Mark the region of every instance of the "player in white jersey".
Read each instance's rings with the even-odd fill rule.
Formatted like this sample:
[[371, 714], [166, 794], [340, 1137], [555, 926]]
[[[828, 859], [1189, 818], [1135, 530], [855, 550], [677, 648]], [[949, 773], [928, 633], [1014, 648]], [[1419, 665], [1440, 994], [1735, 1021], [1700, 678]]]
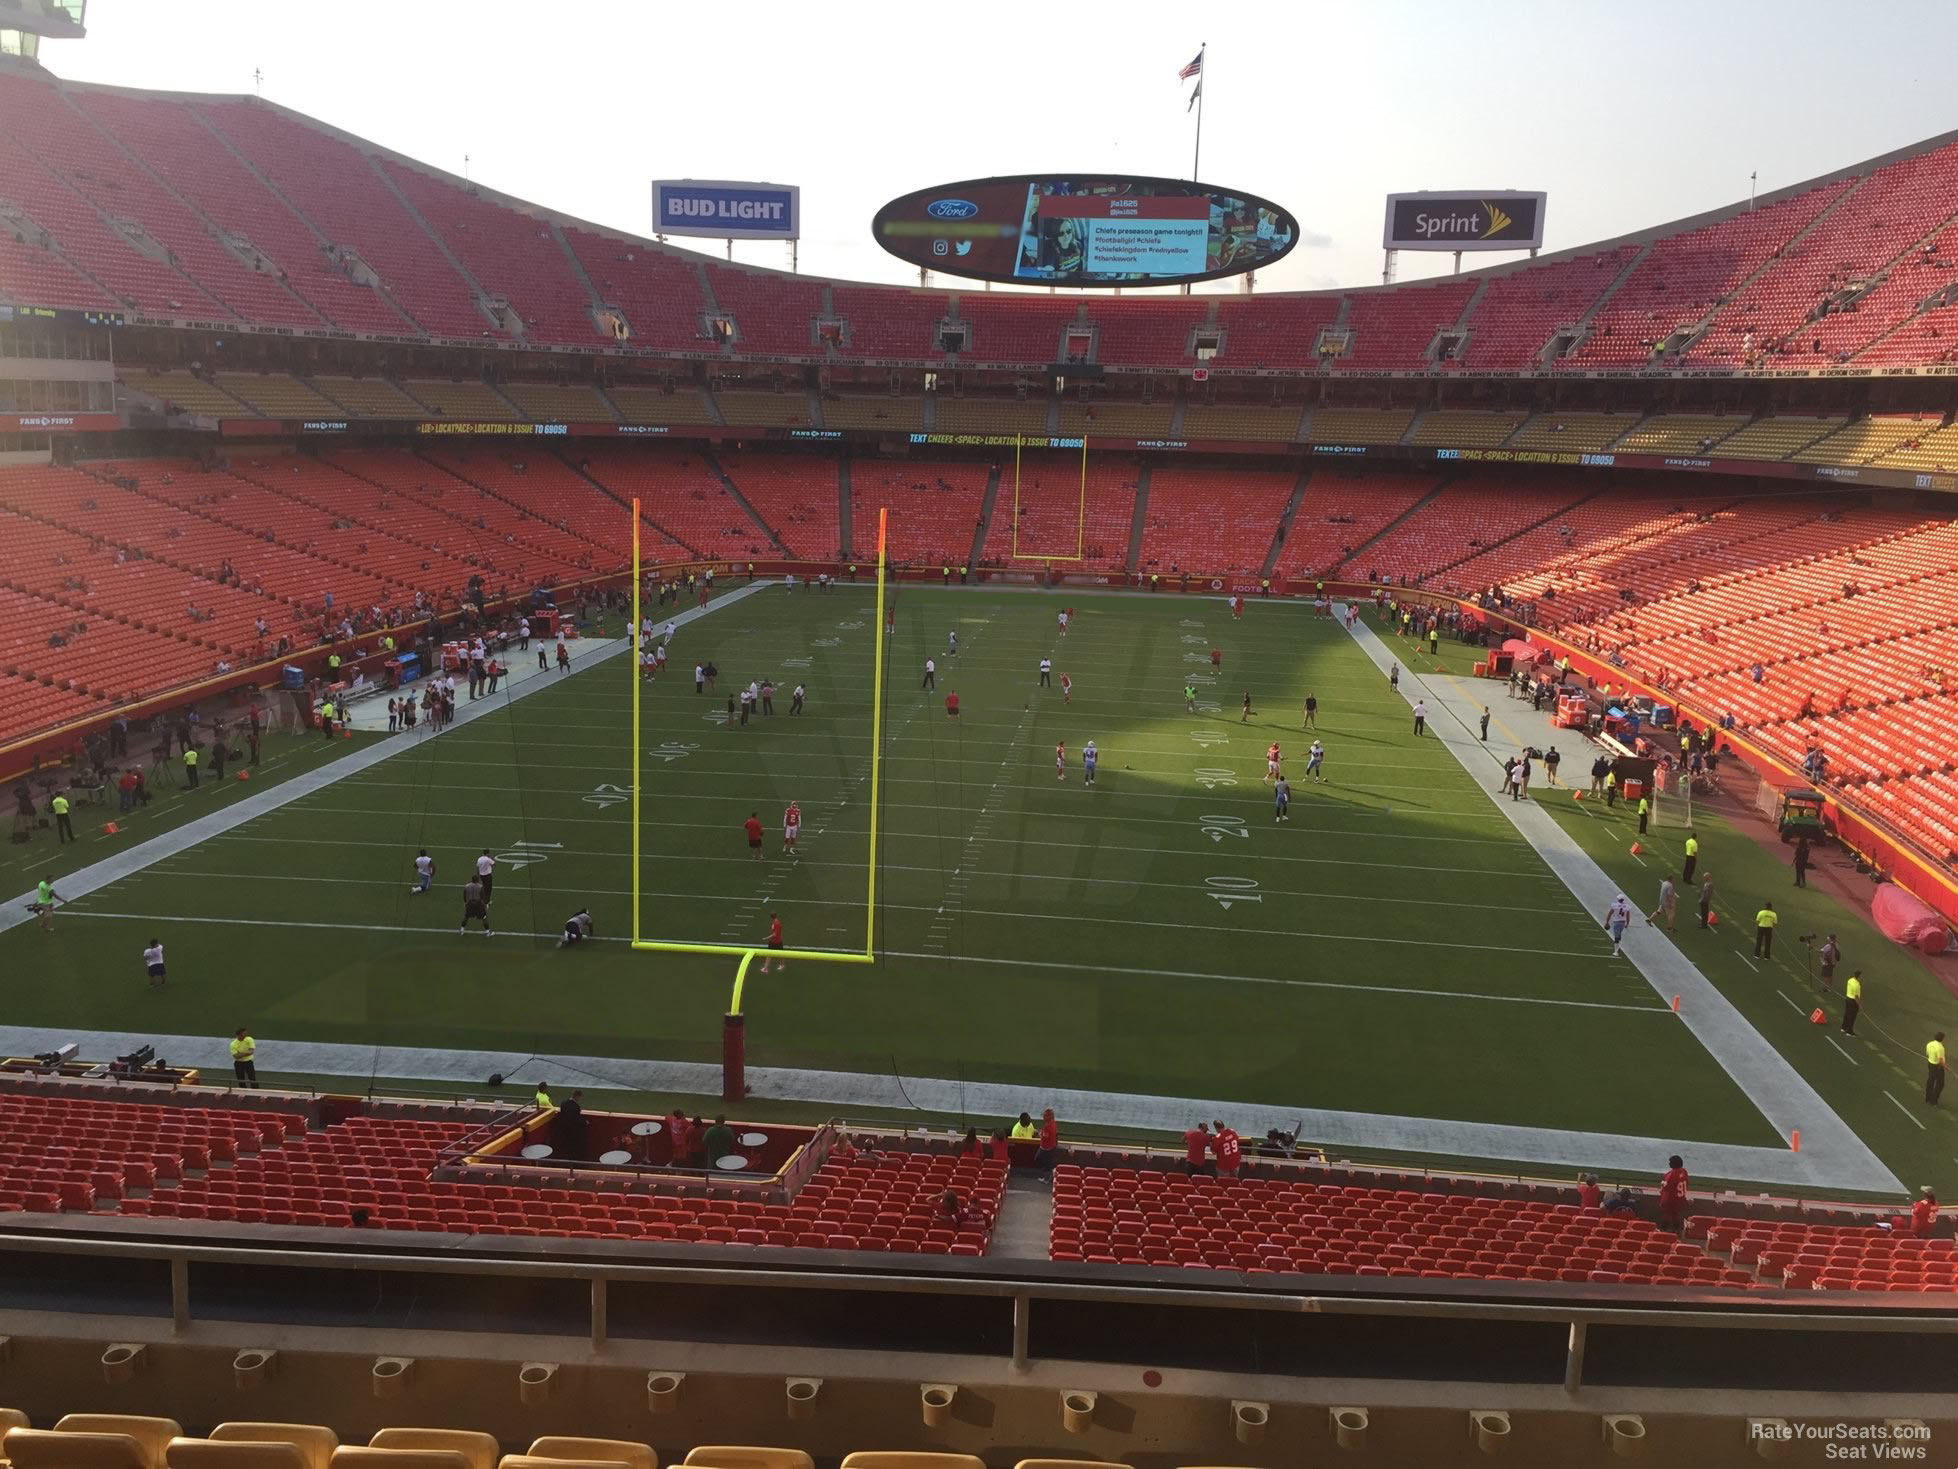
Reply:
[[948, 631], [948, 656], [956, 656], [958, 652], [958, 638], [956, 630]]
[[1323, 781], [1322, 766], [1324, 754], [1324, 748], [1321, 742], [1315, 739], [1310, 748], [1308, 754], [1307, 774], [1317, 781]]
[[1087, 786], [1094, 787], [1098, 763], [1098, 751], [1094, 741], [1090, 739], [1083, 748], [1084, 781]]
[[424, 847], [413, 861], [416, 874], [416, 884], [411, 890], [411, 894], [423, 894], [430, 890], [435, 866], [434, 860], [428, 853]]

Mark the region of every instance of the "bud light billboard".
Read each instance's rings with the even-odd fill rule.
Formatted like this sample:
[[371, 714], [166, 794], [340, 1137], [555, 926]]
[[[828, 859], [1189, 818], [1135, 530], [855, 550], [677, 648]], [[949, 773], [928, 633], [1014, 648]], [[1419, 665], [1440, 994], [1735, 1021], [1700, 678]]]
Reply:
[[791, 241], [799, 238], [799, 186], [729, 181], [691, 180], [659, 180], [652, 183], [653, 217], [652, 232], [656, 235], [700, 236], [721, 239], [763, 239]]
[[971, 180], [914, 191], [883, 206], [872, 220], [873, 236], [881, 247], [911, 266], [984, 281], [1069, 287], [1167, 286], [1240, 274], [1265, 267], [1284, 257], [1299, 241], [1298, 223], [1288, 211], [1265, 199], [1188, 180], [1113, 175], [1053, 174]]

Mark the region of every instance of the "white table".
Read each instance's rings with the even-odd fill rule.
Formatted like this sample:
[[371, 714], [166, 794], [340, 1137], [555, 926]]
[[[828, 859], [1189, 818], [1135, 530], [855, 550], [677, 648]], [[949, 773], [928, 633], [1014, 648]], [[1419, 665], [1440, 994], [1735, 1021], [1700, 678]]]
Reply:
[[754, 1148], [764, 1145], [768, 1140], [767, 1135], [761, 1132], [752, 1131], [739, 1134], [738, 1140], [743, 1146]]
[[548, 1144], [531, 1144], [521, 1148], [521, 1156], [527, 1159], [543, 1159], [552, 1155], [554, 1149]]
[[628, 1130], [632, 1136], [646, 1137], [657, 1135], [663, 1131], [663, 1126], [661, 1122], [656, 1120], [647, 1120], [635, 1124]]
[[627, 1150], [610, 1150], [600, 1155], [598, 1161], [603, 1164], [616, 1166], [633, 1162], [633, 1155]]
[[726, 1171], [740, 1171], [746, 1169], [749, 1161], [741, 1155], [729, 1154], [716, 1159], [715, 1165], [718, 1169]]

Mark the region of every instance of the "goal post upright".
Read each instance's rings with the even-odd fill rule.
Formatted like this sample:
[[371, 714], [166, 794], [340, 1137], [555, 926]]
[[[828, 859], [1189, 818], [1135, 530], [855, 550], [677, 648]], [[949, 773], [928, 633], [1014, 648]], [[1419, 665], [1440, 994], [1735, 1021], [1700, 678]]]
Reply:
[[723, 1097], [734, 1102], [745, 1096], [745, 1015], [743, 1009], [744, 986], [754, 958], [837, 964], [875, 964], [878, 823], [881, 782], [887, 557], [887, 508], [880, 508], [878, 536], [876, 618], [873, 637], [872, 730], [864, 943], [860, 949], [759, 948], [754, 945], [647, 939], [642, 929], [643, 689], [636, 644], [643, 611], [642, 587], [643, 563], [639, 499], [631, 501], [633, 520], [631, 536], [631, 626], [628, 632], [628, 676], [631, 680], [630, 821], [631, 950], [635, 951], [735, 957], [739, 962], [723, 1028]]

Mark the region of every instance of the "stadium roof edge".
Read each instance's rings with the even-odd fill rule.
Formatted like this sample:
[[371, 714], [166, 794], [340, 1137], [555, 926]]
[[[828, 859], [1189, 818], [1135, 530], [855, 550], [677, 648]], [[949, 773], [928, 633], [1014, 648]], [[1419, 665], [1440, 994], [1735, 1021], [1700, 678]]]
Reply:
[[[706, 252], [671, 245], [582, 218], [480, 184], [284, 104], [249, 94], [186, 92], [69, 80], [40, 67], [35, 70], [61, 89], [174, 100], [190, 103], [238, 102], [270, 108], [346, 142], [363, 153], [393, 161], [546, 223], [579, 229], [691, 262], [834, 287], [959, 295], [972, 288], [961, 284], [924, 288], [900, 284], [784, 271], [742, 262], [723, 261]], [[1497, 278], [1695, 230], [1750, 211], [1747, 201], [1738, 201], [1605, 239], [1440, 278], [1262, 293], [1265, 298], [1334, 296], [1416, 289], [1448, 280]], [[1878, 169], [1958, 142], [1958, 128], [1757, 195], [1752, 209], [1772, 206], [1828, 184], [1859, 179]], [[1082, 300], [1135, 299], [1136, 291], [1121, 297], [1094, 292], [1070, 292]]]

